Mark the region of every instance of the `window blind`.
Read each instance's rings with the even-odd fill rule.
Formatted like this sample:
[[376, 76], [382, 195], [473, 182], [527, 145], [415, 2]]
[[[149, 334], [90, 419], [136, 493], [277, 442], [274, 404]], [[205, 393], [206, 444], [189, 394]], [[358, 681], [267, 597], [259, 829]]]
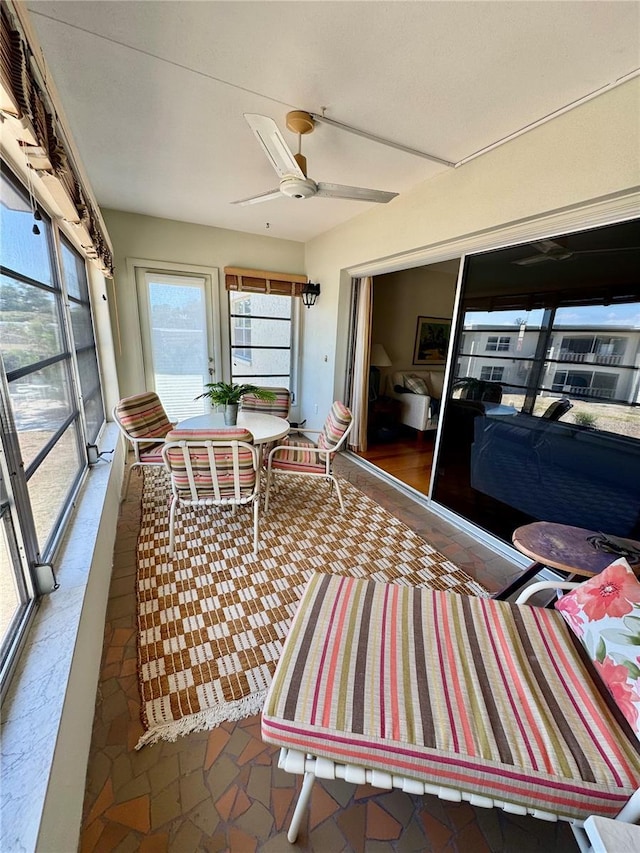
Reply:
[[74, 162], [71, 150], [65, 139], [64, 130], [51, 104], [52, 99], [41, 79], [35, 57], [25, 37], [4, 4], [0, 8], [1, 17], [0, 38], [0, 112], [9, 120], [13, 121], [16, 134], [24, 151], [27, 163], [37, 174], [53, 197], [64, 219], [77, 225], [80, 245], [88, 258], [96, 262], [106, 276], [113, 277], [113, 260], [108, 240], [101, 225], [100, 218], [90, 200], [90, 194], [84, 186]]
[[307, 276], [231, 267], [225, 267], [225, 287], [227, 291], [241, 291], [300, 297], [302, 293], [302, 288], [307, 282]]

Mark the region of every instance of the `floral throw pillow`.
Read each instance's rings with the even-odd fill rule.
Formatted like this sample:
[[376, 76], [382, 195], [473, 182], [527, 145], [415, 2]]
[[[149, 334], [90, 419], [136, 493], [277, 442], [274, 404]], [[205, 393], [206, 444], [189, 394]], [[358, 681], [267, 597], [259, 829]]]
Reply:
[[625, 559], [620, 558], [608, 566], [605, 570], [562, 597], [555, 605], [573, 631], [581, 641], [616, 703], [636, 734], [640, 739], [640, 584]]
[[424, 379], [416, 374], [407, 374], [404, 379], [405, 388], [409, 389], [413, 393], [423, 395], [429, 395], [428, 388]]

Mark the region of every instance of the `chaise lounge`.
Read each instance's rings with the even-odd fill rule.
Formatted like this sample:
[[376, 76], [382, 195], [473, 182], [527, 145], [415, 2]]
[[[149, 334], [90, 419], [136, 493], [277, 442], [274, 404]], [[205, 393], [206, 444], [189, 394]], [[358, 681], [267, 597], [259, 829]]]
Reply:
[[279, 767], [305, 777], [287, 838], [295, 842], [315, 777], [347, 781], [416, 794], [428, 794], [550, 821], [568, 820], [577, 838], [590, 814], [634, 822], [640, 817], [640, 742], [600, 679], [589, 659], [558, 611], [523, 605], [527, 590], [516, 604], [317, 573], [305, 591], [284, 648], [262, 715], [262, 739], [281, 747]]

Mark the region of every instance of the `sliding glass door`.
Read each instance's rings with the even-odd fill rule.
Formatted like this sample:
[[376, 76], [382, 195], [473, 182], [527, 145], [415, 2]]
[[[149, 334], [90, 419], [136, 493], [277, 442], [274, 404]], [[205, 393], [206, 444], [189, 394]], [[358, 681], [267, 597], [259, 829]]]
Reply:
[[640, 223], [636, 221], [468, 257], [465, 265], [450, 387], [445, 402], [433, 499], [508, 542], [516, 526], [538, 520], [553, 521], [640, 540]]

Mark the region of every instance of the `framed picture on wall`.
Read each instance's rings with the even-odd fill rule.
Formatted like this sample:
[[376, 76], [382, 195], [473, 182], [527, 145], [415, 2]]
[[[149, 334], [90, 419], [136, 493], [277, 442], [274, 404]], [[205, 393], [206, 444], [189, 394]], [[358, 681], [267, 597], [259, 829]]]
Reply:
[[451, 327], [451, 319], [443, 318], [419, 316], [417, 320], [417, 326], [413, 358], [413, 365], [443, 363], [446, 359]]

